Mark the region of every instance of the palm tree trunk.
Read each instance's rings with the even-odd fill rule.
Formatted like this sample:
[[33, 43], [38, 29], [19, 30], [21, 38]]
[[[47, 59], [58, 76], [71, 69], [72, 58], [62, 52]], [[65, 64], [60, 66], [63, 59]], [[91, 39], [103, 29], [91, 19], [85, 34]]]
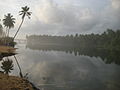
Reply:
[[6, 29], [4, 40], [5, 46], [7, 42], [7, 26]]
[[25, 18], [23, 18], [21, 23], [18, 28], [18, 29], [13, 38], [13, 40], [14, 40], [20, 29], [23, 23], [24, 19]]
[[6, 33], [5, 37], [7, 37], [7, 27], [6, 29]]
[[8, 30], [8, 38], [9, 36], [9, 28]]
[[8, 71], [6, 71], [6, 74], [9, 75]]

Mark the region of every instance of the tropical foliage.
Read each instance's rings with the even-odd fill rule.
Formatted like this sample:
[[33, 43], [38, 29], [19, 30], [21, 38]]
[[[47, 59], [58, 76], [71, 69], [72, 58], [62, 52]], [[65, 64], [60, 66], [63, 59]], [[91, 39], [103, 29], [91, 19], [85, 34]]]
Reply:
[[0, 23], [0, 38], [4, 36], [5, 34], [3, 30], [3, 27]]
[[0, 36], [1, 36], [3, 32], [3, 28], [1, 24], [0, 25]]
[[6, 36], [10, 37], [9, 36], [9, 29], [14, 28], [15, 20], [15, 18], [13, 18], [13, 14], [12, 16], [9, 12], [8, 14], [4, 16], [3, 23], [3, 24], [6, 28]]
[[[12, 37], [9, 37], [9, 30], [12, 28], [14, 28], [15, 20], [15, 19], [12, 14], [11, 16], [11, 13], [9, 13], [6, 15], [4, 15], [4, 19], [2, 20], [3, 22], [3, 24], [6, 29], [6, 33], [4, 33], [2, 25], [0, 23], [0, 45], [5, 45], [14, 46], [15, 45], [14, 40], [18, 33], [24, 21], [26, 15], [30, 20], [31, 12], [29, 12], [29, 9], [31, 9], [27, 6], [20, 8], [23, 9], [19, 12], [20, 13], [18, 14], [22, 16], [22, 20], [18, 28], [18, 29], [12, 39]], [[1, 22], [1, 18], [0, 20]]]
[[27, 6], [24, 7], [20, 8], [23, 9], [19, 12], [20, 14], [18, 15], [22, 15], [22, 19], [21, 23], [18, 28], [18, 29], [13, 38], [15, 38], [19, 31], [24, 21], [26, 15], [30, 20], [31, 12], [29, 12], [29, 9], [31, 9]]
[[83, 47], [96, 48], [100, 48], [109, 49], [120, 50], [120, 30], [115, 30], [117, 31], [110, 29], [106, 29], [108, 30], [101, 34], [92, 34], [94, 33], [90, 34], [83, 35], [81, 34], [71, 35], [61, 36], [57, 36], [41, 35], [31, 35], [26, 37], [27, 39], [28, 46], [29, 45], [54, 45], [59, 46], [74, 47], [80, 47], [85, 48]]

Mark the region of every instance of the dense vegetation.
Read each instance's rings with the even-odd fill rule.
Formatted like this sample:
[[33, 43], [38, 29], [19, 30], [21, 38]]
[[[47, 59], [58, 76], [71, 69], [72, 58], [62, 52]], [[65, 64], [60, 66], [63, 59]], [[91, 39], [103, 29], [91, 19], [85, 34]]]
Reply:
[[110, 29], [106, 29], [108, 30], [101, 34], [91, 34], [81, 35], [81, 34], [62, 36], [56, 36], [40, 35], [31, 35], [26, 37], [27, 39], [27, 47], [34, 50], [51, 51], [51, 50], [60, 51], [65, 51], [67, 53], [74, 54], [75, 56], [80, 55], [86, 55], [92, 57], [99, 57], [103, 59], [105, 63], [112, 63], [119, 64], [120, 66], [120, 30], [115, 30], [117, 31]]
[[2, 25], [0, 23], [0, 45], [7, 45], [14, 46], [15, 44], [15, 42], [13, 42], [13, 38], [12, 37], [8, 37], [8, 34], [7, 36], [8, 32], [7, 31], [7, 35], [3, 29]]
[[80, 47], [84, 48], [82, 47], [86, 48], [84, 47], [98, 48], [109, 49], [116, 50], [120, 50], [120, 30], [117, 30], [115, 31], [111, 29], [106, 29], [108, 30], [101, 34], [92, 34], [94, 33], [90, 34], [83, 35], [79, 34], [73, 35], [60, 36], [56, 36], [40, 35], [34, 35], [26, 36], [27, 40], [27, 44], [30, 45], [50, 45], [48, 46], [52, 45], [59, 46], [74, 47]]

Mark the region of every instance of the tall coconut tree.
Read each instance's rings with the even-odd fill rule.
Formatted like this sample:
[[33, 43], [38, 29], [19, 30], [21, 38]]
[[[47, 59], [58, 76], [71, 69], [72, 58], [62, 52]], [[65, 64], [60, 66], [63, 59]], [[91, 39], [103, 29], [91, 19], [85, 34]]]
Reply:
[[24, 21], [26, 15], [30, 20], [31, 12], [29, 12], [29, 9], [31, 9], [27, 6], [20, 8], [23, 9], [19, 12], [19, 16], [20, 14], [22, 16], [22, 20], [19, 26], [17, 31], [14, 36], [13, 38], [14, 40], [19, 31]]
[[3, 23], [3, 24], [6, 28], [6, 36], [10, 37], [9, 36], [9, 30], [12, 28], [14, 28], [15, 20], [15, 18], [13, 18], [13, 14], [12, 16], [9, 12], [8, 14], [4, 16]]

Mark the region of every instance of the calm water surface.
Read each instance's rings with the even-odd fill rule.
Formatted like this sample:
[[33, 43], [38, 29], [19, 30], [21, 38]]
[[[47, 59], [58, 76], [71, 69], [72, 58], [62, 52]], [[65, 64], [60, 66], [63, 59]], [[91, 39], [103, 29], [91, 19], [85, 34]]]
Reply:
[[[48, 50], [34, 50], [27, 48], [26, 47], [24, 44], [18, 44], [16, 47], [20, 48], [17, 50], [18, 54], [16, 56], [18, 59], [22, 69], [23, 73], [29, 73], [28, 76], [29, 80], [31, 81], [42, 90], [120, 90], [120, 66], [115, 64], [105, 64], [105, 63], [99, 56], [97, 57], [92, 56], [92, 57], [85, 55], [79, 55], [75, 56], [74, 53], [67, 53], [63, 51], [52, 50], [46, 51]], [[18, 75], [18, 72], [19, 70], [15, 64], [14, 70], [12, 74]]]

